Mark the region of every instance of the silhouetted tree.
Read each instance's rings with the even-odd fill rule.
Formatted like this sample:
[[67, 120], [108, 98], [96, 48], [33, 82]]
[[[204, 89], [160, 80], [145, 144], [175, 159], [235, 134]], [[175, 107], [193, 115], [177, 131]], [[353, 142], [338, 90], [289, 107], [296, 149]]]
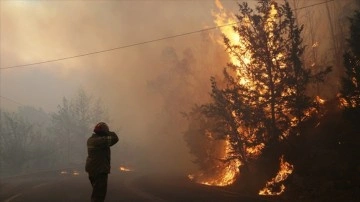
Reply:
[[341, 96], [345, 102], [345, 107], [350, 110], [354, 110], [360, 112], [360, 11], [356, 11], [354, 16], [350, 20], [351, 23], [350, 28], [350, 37], [348, 41], [349, 48], [344, 55], [344, 62], [346, 77], [344, 77], [342, 81], [342, 85]]
[[56, 136], [58, 149], [58, 154], [65, 164], [77, 164], [85, 160], [86, 150], [86, 138], [91, 135], [92, 128], [98, 121], [108, 121], [106, 112], [100, 101], [101, 100], [95, 101], [82, 89], [80, 89], [75, 97], [70, 100], [64, 97], [62, 104], [58, 106], [58, 111], [52, 115], [52, 122], [49, 131]]
[[[11, 113], [7, 112], [2, 112], [0, 142], [1, 142], [0, 147], [1, 153], [0, 158], [2, 169], [4, 175], [9, 174], [15, 174], [23, 172], [30, 172], [36, 169], [44, 169], [52, 166], [52, 159], [54, 158], [53, 143], [44, 135], [42, 126], [35, 122], [30, 123], [35, 120], [29, 120], [28, 118], [24, 118], [20, 111]], [[31, 109], [31, 107], [26, 107], [27, 109]]]
[[210, 128], [214, 126], [212, 120], [202, 114], [201, 106], [195, 106], [192, 110], [190, 114], [185, 114], [188, 120], [190, 125], [187, 130], [184, 134], [184, 139], [187, 143], [190, 149], [190, 153], [196, 158], [193, 162], [199, 166], [201, 170], [205, 170], [211, 167], [215, 164], [213, 161], [218, 161], [216, 148], [217, 140], [215, 135], [208, 133]]

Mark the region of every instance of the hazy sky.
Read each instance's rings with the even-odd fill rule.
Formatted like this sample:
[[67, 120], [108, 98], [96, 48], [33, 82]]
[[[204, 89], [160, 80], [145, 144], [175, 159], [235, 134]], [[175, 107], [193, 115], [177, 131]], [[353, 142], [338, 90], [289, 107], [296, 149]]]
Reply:
[[[179, 163], [175, 167], [185, 167], [190, 163], [188, 151], [182, 138], [181, 132], [186, 126], [186, 121], [178, 117], [180, 111], [188, 111], [191, 105], [206, 100], [210, 88], [209, 81], [210, 76], [222, 71], [227, 61], [224, 48], [216, 42], [220, 37], [220, 30], [212, 30], [107, 52], [81, 57], [19, 68], [1, 70], [0, 81], [1, 96], [14, 100], [14, 102], [1, 98], [1, 107], [13, 110], [21, 104], [43, 109], [48, 112], [54, 112], [64, 96], [70, 99], [80, 87], [93, 96], [101, 98], [111, 114], [113, 127], [122, 129], [121, 133], [132, 144], [136, 144], [142, 152], [160, 154], [148, 157], [160, 162], [167, 162], [170, 158]], [[215, 26], [213, 13], [218, 11], [213, 0], [98, 0], [82, 1], [78, 0], [56, 1], [32, 0], [26, 1], [0, 0], [0, 64], [1, 68], [39, 62], [94, 52], [143, 42], [195, 31]], [[312, 8], [311, 12], [319, 15], [315, 16], [316, 26], [325, 26], [327, 22], [318, 16], [324, 16], [324, 5]], [[225, 9], [236, 13], [238, 7], [235, 0], [222, 1]], [[311, 0], [300, 3], [299, 7], [304, 6], [322, 1]], [[304, 24], [309, 20], [304, 9], [300, 15]], [[318, 35], [318, 39], [325, 38], [326, 31]], [[175, 121], [177, 128], [171, 128]]]
[[[56, 111], [57, 105], [61, 103], [63, 97], [71, 98], [79, 88], [83, 88], [92, 96], [101, 98], [105, 106], [109, 110], [112, 121], [111, 128], [121, 128], [120, 135], [141, 154], [134, 155], [135, 159], [146, 161], [150, 164], [167, 164], [177, 168], [187, 167], [191, 163], [188, 152], [181, 133], [186, 127], [186, 121], [179, 116], [181, 111], [188, 111], [192, 105], [208, 95], [209, 87], [209, 77], [216, 72], [215, 66], [221, 71], [226, 63], [223, 50], [211, 37], [219, 36], [219, 31], [213, 30], [122, 49], [88, 56], [20, 68], [1, 70], [1, 96], [14, 100], [15, 103], [2, 98], [1, 103], [2, 108], [13, 110], [21, 104], [42, 108], [48, 112]], [[217, 9], [213, 0], [186, 1], [161, 0], [109, 1], [80, 1], [76, 0], [62, 1], [17, 1], [3, 0], [1, 4], [0, 44], [1, 58], [0, 64], [2, 68], [6, 67], [39, 62], [109, 49], [194, 31], [214, 26], [212, 13]], [[223, 2], [229, 9], [236, 8], [235, 0]], [[183, 76], [190, 74], [195, 75], [190, 77]], [[153, 154], [148, 156], [138, 157], [146, 154]], [[169, 159], [174, 159], [172, 163]]]
[[[207, 26], [213, 26], [211, 12], [214, 8], [214, 1], [139, 1], [80, 1], [76, 0], [68, 1], [6, 1], [1, 1], [1, 67], [5, 67], [38, 62], [77, 55], [151, 40], [202, 29]], [[68, 96], [81, 86], [96, 96], [110, 96], [100, 93], [109, 91], [101, 88], [114, 88], [112, 81], [125, 82], [139, 77], [142, 79], [153, 71], [153, 66], [143, 67], [158, 59], [162, 49], [169, 46], [183, 47], [183, 43], [190, 43], [195, 40], [196, 34], [105, 53], [61, 61], [2, 71], [1, 89], [2, 95], [25, 105], [40, 107], [48, 111], [53, 111], [63, 96]], [[14, 104], [3, 99], [3, 106], [10, 107]], [[117, 88], [117, 94], [124, 90]]]

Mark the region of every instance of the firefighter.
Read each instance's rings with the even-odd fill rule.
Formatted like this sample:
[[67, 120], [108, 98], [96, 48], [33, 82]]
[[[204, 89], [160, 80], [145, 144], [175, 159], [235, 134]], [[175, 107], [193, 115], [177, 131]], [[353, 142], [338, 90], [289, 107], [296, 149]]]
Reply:
[[106, 196], [107, 188], [108, 175], [110, 172], [110, 147], [117, 143], [119, 139], [115, 132], [109, 131], [109, 128], [107, 124], [103, 122], [99, 122], [94, 128], [92, 136], [88, 138], [87, 142], [88, 156], [87, 156], [85, 169], [89, 176], [89, 179], [93, 188], [91, 198], [91, 202], [103, 202]]

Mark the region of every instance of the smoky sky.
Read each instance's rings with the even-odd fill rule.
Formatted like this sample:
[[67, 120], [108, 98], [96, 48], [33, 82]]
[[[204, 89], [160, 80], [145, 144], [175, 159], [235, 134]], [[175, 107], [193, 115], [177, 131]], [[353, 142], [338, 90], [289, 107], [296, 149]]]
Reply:
[[[1, 108], [13, 110], [20, 105], [28, 105], [43, 109], [48, 112], [55, 112], [63, 97], [72, 97], [80, 87], [96, 98], [101, 98], [110, 115], [111, 120], [110, 127], [117, 130], [129, 149], [126, 155], [130, 163], [142, 167], [184, 170], [194, 167], [182, 136], [182, 132], [186, 127], [186, 121], [179, 113], [189, 111], [193, 104], [200, 104], [209, 99], [208, 94], [210, 87], [209, 78], [213, 75], [220, 75], [227, 62], [226, 54], [223, 47], [217, 43], [221, 37], [219, 30], [213, 30], [188, 35], [86, 56], [20, 68], [1, 70], [1, 95], [17, 102], [2, 99]], [[143, 42], [195, 31], [215, 26], [212, 13], [217, 11], [215, 1], [210, 0], [186, 1], [165, 0], [105, 1], [35, 1], [5, 1], [0, 1], [0, 35], [1, 67], [6, 67], [39, 62], [89, 53]], [[317, 34], [317, 39], [323, 39], [324, 35], [329, 36], [324, 17], [324, 7], [320, 6], [311, 10], [318, 25], [323, 25]], [[236, 1], [222, 1], [225, 10], [236, 13], [238, 9]], [[310, 10], [299, 10], [300, 20], [305, 24], [308, 20], [305, 15]], [[125, 155], [119, 154], [115, 147], [114, 162], [120, 161]], [[300, 1], [299, 6], [305, 6], [317, 1]]]
[[[121, 140], [125, 141], [128, 148], [127, 154], [121, 155], [116, 152], [121, 149], [114, 148], [114, 161], [123, 161], [122, 157], [126, 156], [129, 164], [139, 164], [150, 169], [157, 167], [174, 168], [178, 170], [191, 166], [191, 160], [181, 134], [186, 125], [186, 121], [179, 113], [189, 111], [192, 104], [199, 102], [209, 94], [209, 77], [217, 71], [215, 65], [222, 67], [221, 57], [225, 62], [223, 48], [216, 45], [211, 37], [219, 33], [213, 32], [199, 33], [87, 56], [43, 64], [5, 70], [1, 71], [1, 95], [17, 102], [2, 99], [2, 107], [13, 111], [20, 105], [29, 105], [50, 112], [55, 112], [63, 97], [72, 97], [80, 87], [93, 96], [102, 100], [110, 115], [110, 127], [118, 132]], [[211, 13], [215, 8], [214, 1], [8, 1], [1, 1], [1, 67], [5, 67], [44, 61], [124, 46], [203, 29], [214, 25]], [[233, 7], [235, 2], [228, 2]]]

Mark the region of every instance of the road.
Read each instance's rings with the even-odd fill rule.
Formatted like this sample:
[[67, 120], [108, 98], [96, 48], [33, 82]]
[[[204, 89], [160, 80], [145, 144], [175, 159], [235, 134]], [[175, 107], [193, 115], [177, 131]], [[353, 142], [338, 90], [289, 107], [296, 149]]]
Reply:
[[[185, 177], [179, 176], [164, 176], [152, 174], [142, 174], [134, 172], [117, 172], [109, 174], [108, 190], [105, 202], [134, 201], [153, 201], [157, 202], [168, 201], [252, 201], [267, 201], [259, 197], [252, 197], [229, 191], [226, 188], [214, 187], [193, 183]], [[14, 177], [2, 179], [0, 183], [0, 202], [36, 202], [79, 202], [90, 201], [91, 187], [85, 172], [72, 171], [62, 172], [46, 172], [23, 176]]]

